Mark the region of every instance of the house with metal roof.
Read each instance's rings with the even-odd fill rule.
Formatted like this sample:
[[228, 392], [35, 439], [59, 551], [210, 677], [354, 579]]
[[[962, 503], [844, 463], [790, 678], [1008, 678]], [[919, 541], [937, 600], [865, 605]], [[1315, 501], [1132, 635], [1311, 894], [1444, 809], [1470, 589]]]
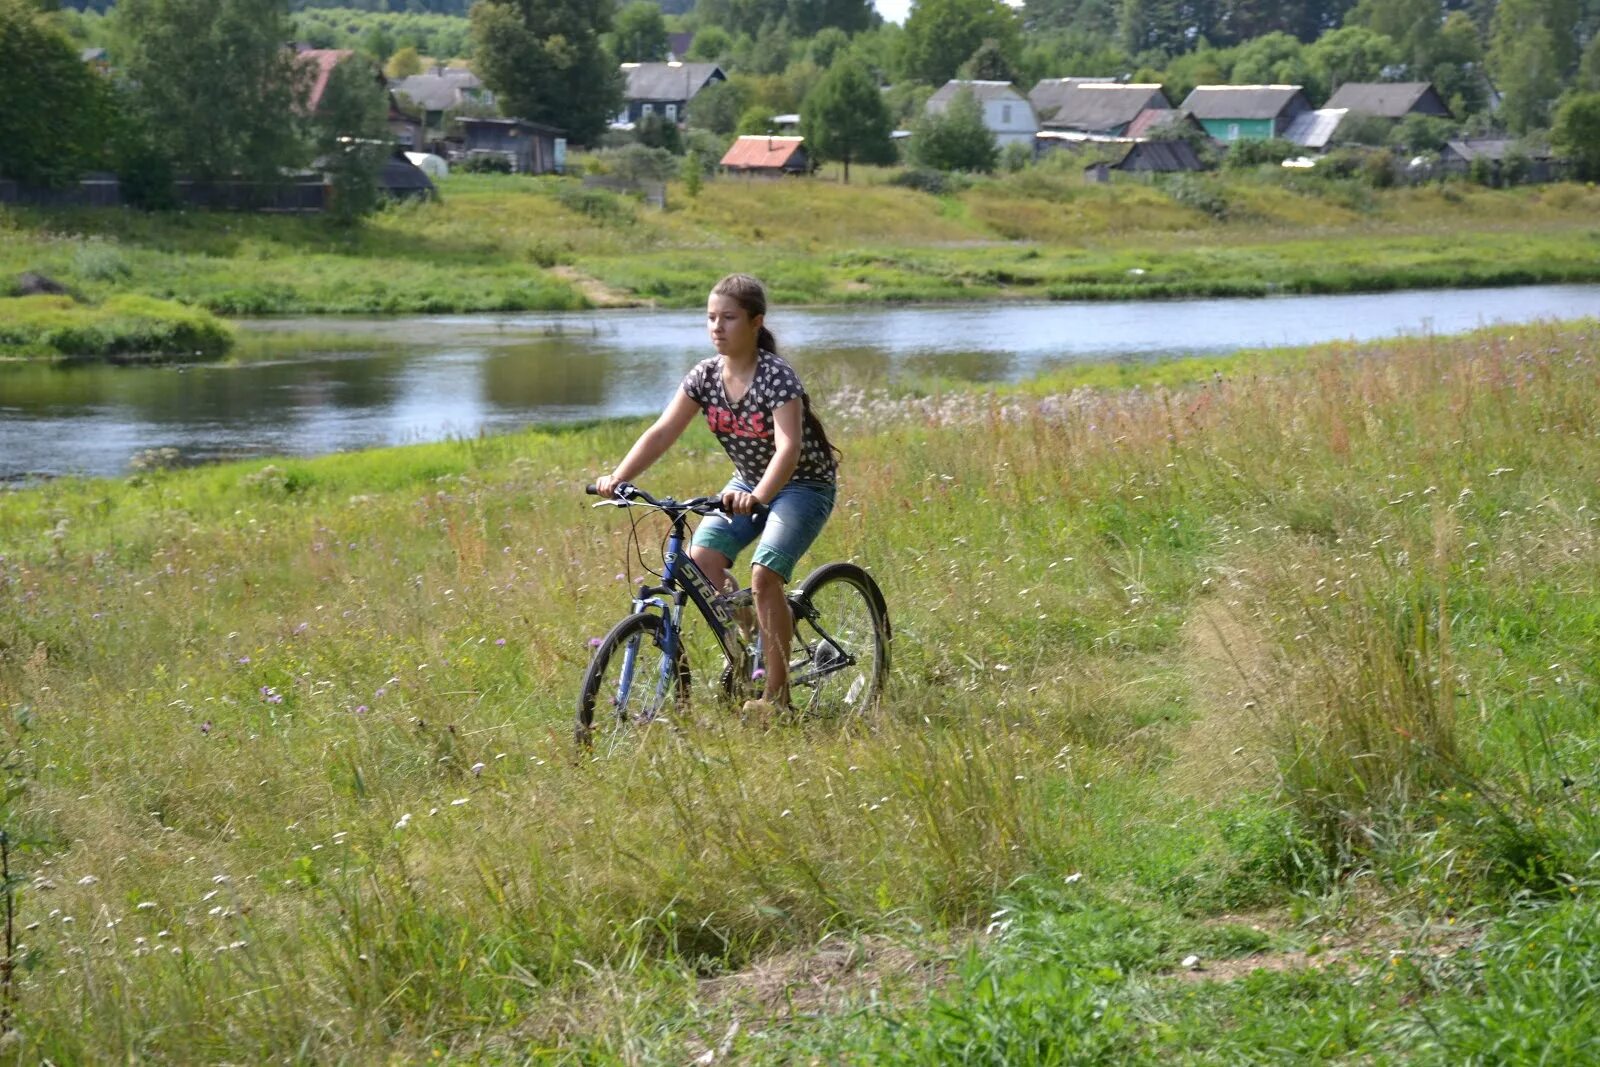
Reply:
[[718, 163], [724, 173], [773, 176], [809, 174], [811, 165], [803, 144], [804, 138], [797, 136], [755, 135], [742, 135], [736, 139]]
[[1042, 128], [1122, 136], [1143, 111], [1171, 110], [1171, 104], [1158, 83], [1125, 84], [1077, 79], [1055, 79], [1041, 82], [1028, 94]]
[[1204, 163], [1189, 143], [1181, 140], [1157, 141], [1147, 140], [1130, 143], [1120, 158], [1114, 160], [1100, 160], [1085, 167], [1085, 179], [1092, 182], [1106, 182], [1112, 172], [1148, 174], [1199, 171], [1204, 169]]
[[1302, 147], [1318, 150], [1326, 149], [1348, 111], [1342, 108], [1324, 108], [1301, 113], [1290, 124], [1282, 137]]
[[1300, 85], [1201, 85], [1192, 90], [1179, 108], [1198, 120], [1212, 138], [1225, 142], [1251, 139], [1262, 140], [1283, 137], [1296, 117], [1312, 109]]
[[624, 105], [615, 122], [621, 125], [638, 124], [646, 115], [655, 114], [670, 122], [683, 123], [689, 102], [703, 89], [714, 82], [726, 80], [726, 75], [716, 63], [667, 61], [643, 63], [621, 63], [621, 69], [625, 77]]
[[970, 91], [976, 98], [982, 111], [984, 123], [1001, 147], [1015, 142], [1032, 146], [1039, 127], [1032, 104], [1008, 82], [998, 81], [952, 79], [935, 92], [925, 104], [925, 113], [932, 115], [943, 114], [963, 90]]
[[562, 129], [522, 119], [510, 118], [463, 118], [461, 124], [465, 139], [463, 153], [466, 158], [486, 157], [503, 159], [508, 162], [513, 173], [540, 174], [563, 171], [565, 167], [566, 139]]
[[1397, 120], [1416, 114], [1447, 118], [1455, 117], [1431, 82], [1410, 82], [1376, 83], [1347, 82], [1339, 87], [1324, 107], [1331, 109], [1344, 109], [1350, 112]]

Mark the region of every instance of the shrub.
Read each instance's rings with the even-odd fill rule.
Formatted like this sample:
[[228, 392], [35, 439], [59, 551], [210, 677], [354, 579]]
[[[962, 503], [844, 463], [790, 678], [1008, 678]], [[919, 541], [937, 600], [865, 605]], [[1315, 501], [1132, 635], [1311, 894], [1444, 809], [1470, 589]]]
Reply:
[[1175, 202], [1202, 212], [1216, 219], [1225, 219], [1229, 212], [1229, 205], [1225, 192], [1216, 181], [1197, 175], [1180, 173], [1166, 179], [1164, 186], [1167, 193]]
[[1277, 165], [1290, 158], [1302, 154], [1302, 148], [1289, 141], [1275, 138], [1263, 140], [1243, 140], [1235, 142], [1230, 146], [1222, 162], [1227, 169], [1247, 169], [1266, 164]]
[[890, 184], [913, 189], [940, 196], [959, 192], [971, 185], [971, 180], [955, 173], [924, 167], [913, 166], [902, 171], [889, 178]]
[[999, 156], [994, 135], [984, 126], [981, 106], [971, 90], [961, 90], [943, 113], [926, 115], [914, 125], [909, 152], [915, 163], [923, 167], [946, 171], [992, 172]]
[[510, 159], [505, 156], [496, 154], [480, 154], [469, 156], [453, 164], [455, 168], [465, 173], [490, 173], [509, 174], [513, 171]]

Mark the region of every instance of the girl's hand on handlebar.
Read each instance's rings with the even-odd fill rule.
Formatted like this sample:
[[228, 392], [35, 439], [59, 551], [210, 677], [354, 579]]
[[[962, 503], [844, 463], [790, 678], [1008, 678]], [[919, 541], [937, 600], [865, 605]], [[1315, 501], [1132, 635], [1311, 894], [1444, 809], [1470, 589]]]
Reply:
[[723, 494], [721, 500], [721, 506], [724, 511], [730, 514], [743, 515], [749, 515], [764, 507], [762, 503], [755, 494], [737, 491], [730, 491]]
[[596, 479], [594, 483], [596, 494], [603, 498], [611, 498], [614, 494], [616, 487], [625, 481], [611, 474], [607, 474]]

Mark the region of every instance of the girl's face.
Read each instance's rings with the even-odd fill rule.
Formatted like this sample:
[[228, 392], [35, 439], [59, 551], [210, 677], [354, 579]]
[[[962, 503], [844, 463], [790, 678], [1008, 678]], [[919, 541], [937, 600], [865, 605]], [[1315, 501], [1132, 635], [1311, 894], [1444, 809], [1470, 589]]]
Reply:
[[707, 313], [708, 334], [716, 351], [726, 357], [746, 358], [754, 354], [757, 348], [758, 332], [765, 316], [752, 316], [731, 296], [713, 294], [708, 298]]

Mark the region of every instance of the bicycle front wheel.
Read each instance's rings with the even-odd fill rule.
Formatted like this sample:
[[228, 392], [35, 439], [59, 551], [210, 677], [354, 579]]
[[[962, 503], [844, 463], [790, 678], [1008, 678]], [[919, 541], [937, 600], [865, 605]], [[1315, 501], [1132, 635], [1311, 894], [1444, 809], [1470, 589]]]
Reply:
[[850, 718], [868, 713], [880, 698], [889, 670], [890, 625], [884, 599], [874, 579], [862, 568], [850, 563], [827, 563], [810, 574], [791, 599], [795, 618], [795, 644], [801, 655], [791, 667], [789, 684], [797, 690], [810, 689], [810, 699], [803, 704], [808, 715], [827, 718]]
[[667, 633], [660, 616], [641, 612], [623, 619], [607, 634], [595, 652], [583, 680], [578, 704], [575, 737], [580, 745], [589, 746], [602, 739], [610, 746], [630, 727], [646, 724], [666, 713], [687, 707], [690, 687], [690, 669], [680, 640], [671, 641], [672, 649], [667, 649]]

